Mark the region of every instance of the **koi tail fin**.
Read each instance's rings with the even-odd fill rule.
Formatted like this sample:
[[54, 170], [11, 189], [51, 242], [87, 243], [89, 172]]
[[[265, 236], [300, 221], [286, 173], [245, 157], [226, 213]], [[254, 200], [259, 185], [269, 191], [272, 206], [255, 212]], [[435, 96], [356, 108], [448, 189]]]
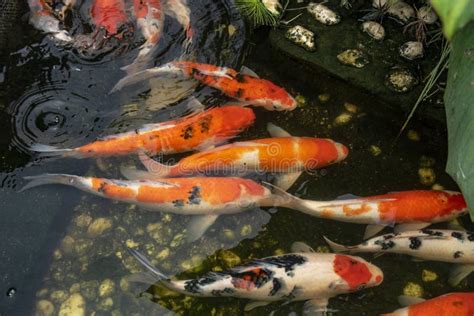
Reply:
[[344, 252], [351, 252], [351, 249], [353, 249], [353, 247], [347, 246], [345, 246], [341, 244], [335, 243], [325, 236], [323, 236], [323, 237], [333, 252], [339, 253]]
[[270, 183], [264, 182], [262, 183], [264, 184], [272, 189], [273, 194], [269, 202], [271, 203], [265, 203], [261, 206], [273, 206], [289, 208], [295, 210], [314, 216], [319, 217], [321, 212], [320, 210], [325, 206], [331, 204], [331, 202], [325, 202], [305, 200], [295, 196], [287, 192], [283, 189]]
[[156, 282], [163, 280], [169, 280], [170, 278], [158, 270], [145, 256], [138, 251], [130, 248], [127, 248], [128, 252], [140, 263], [150, 272], [152, 273], [156, 280]]
[[119, 81], [111, 90], [109, 94], [119, 91], [125, 87], [139, 83], [154, 78], [159, 77], [165, 80], [171, 79], [167, 75], [171, 74], [174, 75], [182, 75], [182, 72], [180, 68], [176, 67], [170, 63], [162, 66], [148, 69], [136, 72], [130, 73]]
[[48, 145], [40, 144], [34, 144], [28, 147], [33, 152], [37, 153], [38, 154], [40, 158], [62, 157], [67, 157], [74, 156], [76, 150], [72, 149], [63, 149]]
[[43, 174], [45, 175], [31, 176], [24, 177], [25, 180], [29, 180], [31, 181], [18, 191], [21, 192], [39, 186], [50, 184], [74, 185], [74, 180], [79, 177], [73, 175], [59, 174]]

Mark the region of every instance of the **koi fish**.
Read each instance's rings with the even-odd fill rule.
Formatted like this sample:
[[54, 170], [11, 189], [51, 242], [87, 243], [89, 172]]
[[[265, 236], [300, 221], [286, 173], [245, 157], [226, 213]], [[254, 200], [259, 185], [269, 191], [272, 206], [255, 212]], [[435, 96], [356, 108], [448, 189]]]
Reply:
[[404, 231], [421, 229], [432, 224], [451, 220], [467, 212], [467, 206], [463, 196], [460, 192], [431, 190], [413, 190], [409, 191], [393, 192], [387, 194], [343, 200], [336, 200], [332, 202], [326, 202], [303, 200], [289, 195], [291, 201], [289, 206], [312, 216], [353, 223], [368, 224], [364, 238], [368, 238], [378, 233], [387, 225], [398, 224], [396, 231]]
[[37, 29], [47, 34], [51, 34], [57, 40], [61, 42], [67, 43], [71, 43], [73, 40], [69, 33], [65, 30], [60, 30], [60, 21], [53, 15], [51, 7], [47, 4], [45, 0], [28, 0], [28, 4], [30, 9], [30, 23]]
[[441, 316], [470, 316], [474, 315], [474, 292], [459, 292], [457, 293], [450, 293], [427, 300], [406, 296], [399, 297], [399, 302], [403, 305], [408, 305], [407, 307], [399, 309], [391, 313], [380, 315], [383, 316], [434, 316], [432, 315]]
[[137, 130], [106, 137], [80, 147], [69, 149], [61, 149], [50, 146], [38, 144], [32, 146], [31, 150], [40, 153], [44, 156], [58, 156], [80, 158], [91, 157], [125, 155], [143, 150], [148, 152], [169, 154], [190, 151], [198, 148], [215, 145], [234, 137], [239, 133], [254, 123], [255, 116], [252, 110], [235, 105], [229, 105], [211, 109], [200, 113], [191, 115], [172, 121], [154, 124], [148, 124]]
[[251, 180], [230, 177], [222, 178], [201, 177], [191, 178], [171, 178], [159, 181], [138, 180], [132, 181], [113, 180], [100, 178], [85, 177], [63, 174], [47, 174], [24, 178], [31, 181], [21, 191], [45, 184], [61, 184], [71, 186], [84, 191], [107, 198], [136, 204], [152, 211], [160, 211], [186, 215], [195, 215], [188, 226], [188, 240], [193, 241], [199, 238], [215, 221], [220, 214], [235, 214], [251, 209], [258, 205], [266, 205], [271, 206], [273, 202], [272, 194], [268, 188], [262, 186]]
[[166, 14], [174, 18], [178, 21], [185, 31], [186, 35], [185, 47], [191, 44], [193, 36], [193, 30], [191, 26], [191, 21], [190, 17], [191, 13], [189, 6], [187, 4], [187, 0], [166, 0], [165, 10]]
[[135, 59], [132, 64], [122, 68], [129, 73], [135, 73], [144, 69], [147, 63], [151, 60], [154, 51], [160, 39], [164, 23], [164, 15], [161, 0], [134, 0], [134, 13], [137, 20], [137, 23], [146, 41], [141, 47], [138, 55]]
[[283, 136], [278, 137], [233, 143], [200, 152], [182, 159], [176, 164], [171, 166], [162, 164], [153, 160], [141, 151], [140, 159], [149, 172], [135, 171], [131, 169], [122, 169], [122, 173], [129, 175], [138, 172], [143, 178], [152, 180], [157, 178], [190, 176], [198, 174], [207, 174], [217, 171], [230, 171], [232, 175], [240, 175], [252, 172], [268, 172], [279, 173], [277, 186], [281, 189], [286, 191], [300, 175], [303, 170], [314, 170], [340, 161], [346, 158], [348, 151], [347, 147], [331, 140], [306, 137], [290, 137], [288, 133], [277, 127], [269, 124], [270, 134]]
[[94, 0], [91, 9], [91, 16], [94, 23], [99, 29], [105, 29], [108, 36], [117, 34], [119, 32], [119, 28], [127, 21], [127, 16], [125, 10], [125, 5], [123, 0]]
[[267, 80], [259, 78], [254, 72], [244, 67], [242, 72], [240, 73], [233, 69], [206, 64], [201, 64], [193, 62], [181, 61], [175, 61], [164, 65], [135, 73], [122, 78], [112, 89], [111, 93], [116, 91], [126, 86], [169, 73], [181, 74], [188, 78], [192, 78], [203, 84], [219, 90], [226, 95], [239, 101], [246, 105], [260, 106], [270, 111], [290, 111], [295, 109], [297, 105], [296, 100], [284, 89]]
[[245, 306], [245, 311], [277, 301], [293, 302], [298, 301], [307, 301], [304, 306], [304, 314], [326, 313], [329, 299], [340, 294], [355, 292], [367, 288], [378, 286], [383, 280], [383, 272], [376, 266], [359, 257], [334, 254], [299, 252], [253, 260], [246, 264], [223, 272], [210, 272], [197, 279], [181, 280], [173, 280], [154, 267], [148, 259], [136, 250], [129, 249], [130, 253], [142, 264], [146, 267], [151, 278], [151, 283], [161, 282], [164, 286], [173, 291], [187, 295], [199, 297], [231, 297], [249, 299], [254, 301]]
[[368, 240], [356, 246], [346, 246], [338, 244], [325, 237], [326, 241], [335, 252], [359, 253], [363, 252], [390, 253], [405, 254], [420, 259], [446, 262], [459, 264], [452, 272], [449, 281], [453, 286], [457, 284], [471, 273], [474, 269], [474, 232], [447, 230], [440, 230], [425, 229], [421, 230], [382, 235]]

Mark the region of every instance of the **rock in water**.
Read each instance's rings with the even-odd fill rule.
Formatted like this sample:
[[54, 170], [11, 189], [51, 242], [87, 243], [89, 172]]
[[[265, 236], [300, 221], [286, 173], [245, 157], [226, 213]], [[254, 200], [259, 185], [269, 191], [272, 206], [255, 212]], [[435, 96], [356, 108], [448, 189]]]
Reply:
[[323, 24], [328, 25], [333, 25], [337, 24], [341, 21], [341, 17], [335, 12], [324, 5], [320, 3], [309, 3], [307, 7], [308, 12], [318, 21]]
[[297, 45], [311, 52], [315, 51], [316, 49], [315, 41], [315, 37], [314, 33], [307, 29], [299, 25], [289, 28], [285, 35], [287, 39], [291, 41]]
[[58, 316], [72, 316], [70, 315], [79, 316], [85, 316], [85, 301], [83, 297], [78, 293], [71, 295], [67, 300], [62, 303], [59, 312]]
[[340, 63], [357, 68], [362, 68], [367, 65], [370, 61], [368, 57], [365, 53], [360, 50], [356, 49], [349, 49], [337, 55], [337, 59], [338, 59]]

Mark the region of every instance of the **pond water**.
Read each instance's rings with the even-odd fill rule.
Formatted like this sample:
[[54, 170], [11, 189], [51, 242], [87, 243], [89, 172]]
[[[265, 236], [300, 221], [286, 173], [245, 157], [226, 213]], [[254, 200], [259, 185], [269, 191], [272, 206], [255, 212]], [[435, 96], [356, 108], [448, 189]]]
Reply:
[[[258, 209], [235, 215], [221, 216], [202, 238], [189, 244], [183, 237], [188, 218], [184, 216], [149, 212], [138, 207], [93, 196], [69, 187], [47, 186], [17, 193], [25, 183], [24, 176], [48, 173], [63, 173], [121, 179], [120, 165], [140, 164], [135, 156], [88, 159], [38, 159], [27, 150], [34, 142], [66, 147], [84, 144], [99, 137], [136, 128], [146, 123], [164, 121], [185, 112], [185, 103], [161, 108], [163, 89], [153, 89], [153, 85], [133, 87], [112, 95], [107, 93], [123, 74], [119, 67], [131, 63], [134, 49], [115, 58], [109, 55], [87, 58], [56, 47], [52, 42], [25, 26], [23, 34], [18, 39], [20, 49], [7, 58], [1, 87], [2, 123], [0, 197], [1, 212], [0, 315], [28, 315], [35, 306], [53, 304], [56, 313], [66, 298], [75, 293], [83, 297], [87, 315], [141, 315], [173, 313], [187, 315], [242, 315], [247, 301], [231, 298], [196, 298], [177, 294], [158, 286], [144, 287], [126, 281], [130, 274], [142, 271], [142, 267], [126, 252], [126, 246], [137, 248], [156, 260], [162, 272], [182, 278], [195, 277], [207, 271], [218, 271], [249, 260], [289, 252], [292, 242], [304, 241], [320, 253], [330, 251], [322, 236], [342, 243], [355, 244], [362, 240], [365, 226], [319, 219], [284, 208]], [[265, 127], [270, 121], [294, 135], [329, 138], [346, 145], [351, 153], [345, 161], [310, 174], [303, 174], [289, 192], [311, 200], [331, 200], [348, 193], [365, 196], [410, 189], [428, 189], [435, 185], [454, 190], [457, 186], [444, 171], [447, 149], [445, 127], [414, 122], [397, 142], [395, 138], [404, 119], [402, 113], [338, 80], [314, 73], [272, 50], [264, 30], [246, 38], [242, 20], [226, 1], [209, 0], [191, 5], [192, 21], [200, 21], [202, 26], [197, 29], [193, 58], [203, 62], [238, 67], [242, 62], [261, 76], [283, 86], [301, 102], [293, 112], [269, 112], [256, 108], [256, 124], [238, 137], [240, 141], [268, 137]], [[387, 254], [376, 258], [364, 254], [360, 255], [380, 267], [385, 272], [385, 280], [380, 286], [330, 300], [330, 307], [343, 315], [373, 315], [398, 309], [397, 297], [410, 287], [431, 297], [454, 291], [472, 290], [473, 276], [465, 280], [455, 289], [446, 284], [451, 264], [431, 262], [415, 262], [405, 256]], [[172, 38], [180, 38], [179, 26], [171, 19], [166, 23], [159, 64], [174, 59], [182, 53]], [[245, 313], [249, 315], [301, 315], [303, 302], [287, 304], [276, 303]], [[192, 94], [208, 105], [226, 102], [214, 89], [200, 87]], [[426, 167], [436, 178], [421, 184], [419, 170]], [[466, 217], [459, 219], [465, 228], [473, 228]], [[427, 281], [426, 274], [436, 275], [437, 279]]]

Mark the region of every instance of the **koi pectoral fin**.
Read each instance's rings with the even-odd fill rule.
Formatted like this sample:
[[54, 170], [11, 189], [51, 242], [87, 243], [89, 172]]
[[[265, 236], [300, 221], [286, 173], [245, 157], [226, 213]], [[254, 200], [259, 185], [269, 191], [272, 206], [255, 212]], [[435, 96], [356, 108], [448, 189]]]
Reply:
[[313, 299], [306, 302], [303, 307], [303, 311], [302, 315], [309, 316], [323, 316], [327, 315], [328, 312], [336, 312], [336, 310], [332, 310], [328, 309], [327, 304], [328, 306], [328, 299], [326, 298], [316, 298], [318, 299]]
[[428, 223], [420, 222], [422, 223], [407, 223], [399, 224], [395, 226], [394, 230], [396, 233], [400, 233], [408, 231], [411, 231], [420, 230], [432, 224]]
[[285, 191], [286, 191], [295, 183], [302, 173], [302, 171], [298, 171], [296, 172], [282, 173], [277, 175], [274, 184], [281, 189]]
[[417, 304], [425, 301], [425, 299], [417, 297], [411, 296], [402, 295], [398, 297], [398, 301], [400, 305], [405, 307], [408, 306]]
[[267, 130], [272, 137], [291, 137], [292, 135], [282, 128], [272, 123], [268, 123], [267, 126]]
[[254, 301], [245, 305], [244, 310], [246, 312], [250, 311], [256, 308], [265, 306], [271, 303], [272, 302], [264, 301]]
[[191, 242], [195, 241], [201, 237], [207, 230], [217, 219], [219, 215], [209, 214], [211, 215], [196, 215], [192, 218], [188, 224], [187, 229], [187, 242]]
[[313, 253], [315, 252], [313, 248], [312, 248], [307, 244], [303, 242], [297, 241], [298, 242], [294, 242], [291, 246], [291, 252], [296, 253]]
[[366, 227], [363, 239], [366, 240], [374, 236], [384, 229], [386, 226], [387, 225], [375, 224], [370, 224]]
[[457, 285], [470, 274], [474, 271], [474, 264], [469, 264], [471, 265], [458, 265], [453, 268], [450, 274], [449, 280], [448, 281], [451, 286], [455, 286]]

